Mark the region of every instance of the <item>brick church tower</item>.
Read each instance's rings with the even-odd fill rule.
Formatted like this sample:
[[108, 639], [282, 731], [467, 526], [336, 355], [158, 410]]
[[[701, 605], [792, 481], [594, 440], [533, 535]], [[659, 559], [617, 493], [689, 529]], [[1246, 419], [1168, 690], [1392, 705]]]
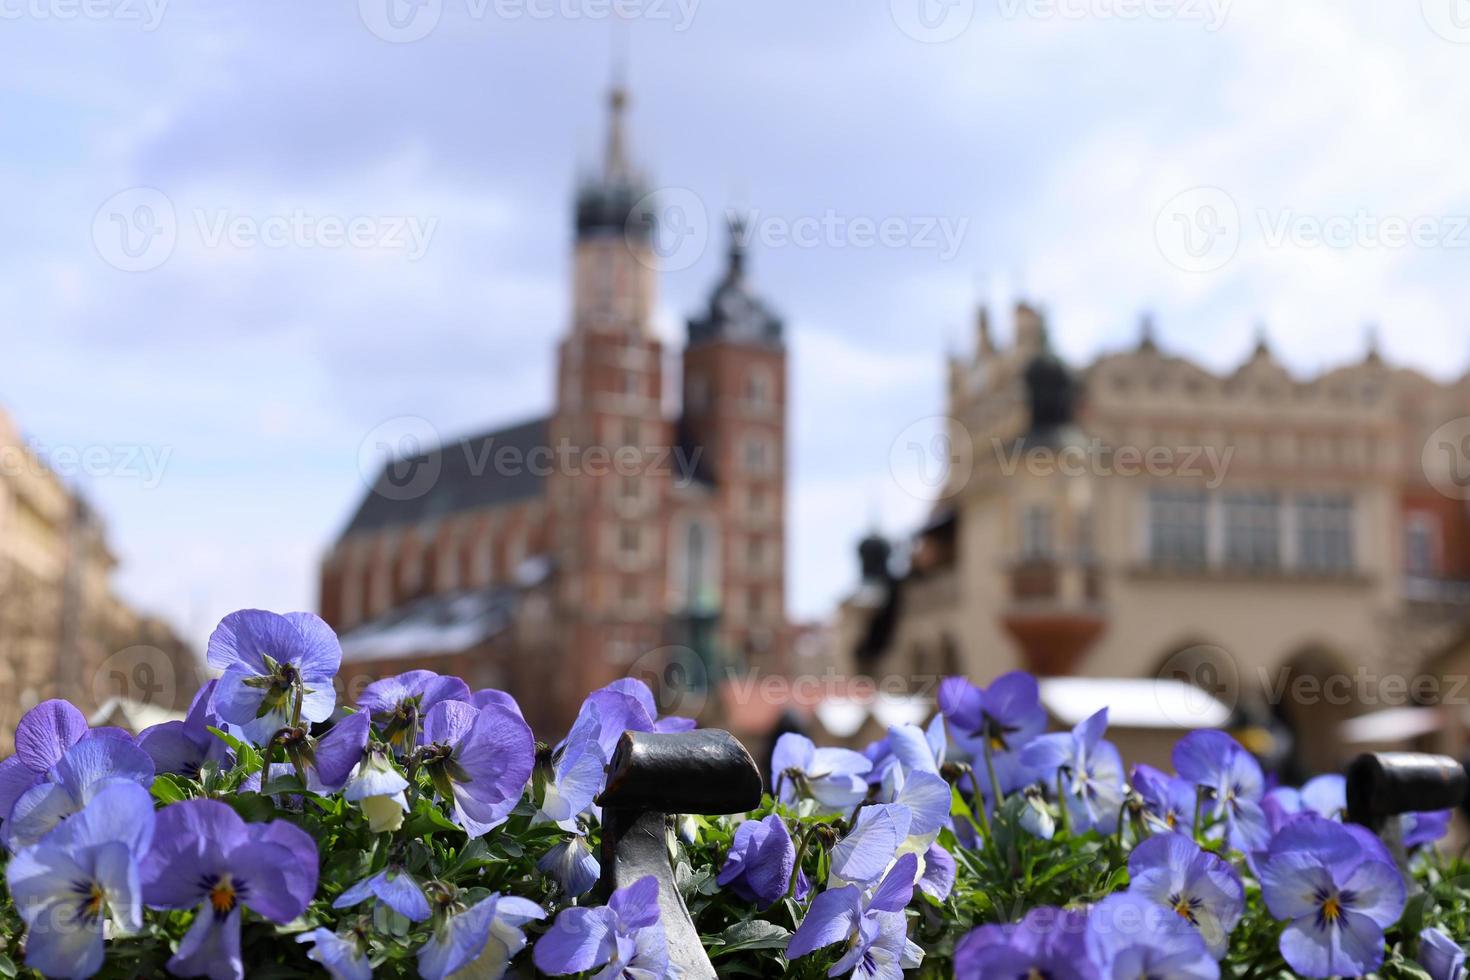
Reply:
[[574, 707], [587, 692], [624, 674], [641, 653], [663, 645], [664, 517], [673, 477], [661, 448], [672, 445], [673, 427], [662, 412], [663, 348], [651, 329], [657, 289], [654, 212], [648, 186], [628, 158], [625, 133], [626, 91], [615, 87], [610, 95], [607, 141], [601, 172], [579, 186], [575, 210], [571, 326], [558, 351], [556, 403], [549, 430], [557, 461], [549, 484], [552, 546], [558, 569], [557, 593], [560, 667], [549, 679], [557, 702]]
[[706, 313], [689, 321], [687, 346], [684, 354], [682, 435], [687, 444], [702, 448], [700, 473], [706, 478], [721, 518], [720, 563], [723, 602], [715, 643], [740, 665], [784, 673], [785, 584], [784, 579], [787, 374], [782, 322], [754, 292], [747, 278], [746, 227], [742, 219], [731, 219], [725, 274], [711, 295]]

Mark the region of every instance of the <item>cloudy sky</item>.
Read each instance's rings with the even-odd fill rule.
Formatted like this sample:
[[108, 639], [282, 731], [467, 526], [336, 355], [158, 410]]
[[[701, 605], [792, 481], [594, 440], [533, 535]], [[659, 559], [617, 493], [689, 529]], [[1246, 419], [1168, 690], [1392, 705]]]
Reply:
[[[333, 0], [220, 5], [187, 0], [0, 0], [0, 400], [35, 444], [95, 498], [112, 526], [124, 592], [199, 638], [233, 607], [313, 608], [315, 562], [364, 492], [359, 470], [390, 420], [412, 415], [450, 436], [543, 412], [550, 400], [553, 343], [566, 328], [570, 193], [577, 173], [597, 157], [612, 50], [627, 48], [634, 153], [659, 185], [715, 222], [732, 203], [755, 212], [754, 277], [788, 319], [794, 380], [790, 572], [795, 613], [821, 616], [853, 581], [852, 541], [875, 520], [897, 532], [925, 509], [888, 463], [896, 436], [940, 410], [943, 352], [970, 344], [974, 304], [1030, 296], [1047, 307], [1061, 351], [1077, 363], [1135, 338], [1139, 313], [1153, 310], [1162, 344], [1226, 370], [1243, 358], [1264, 323], [1280, 356], [1302, 374], [1361, 356], [1368, 323], [1378, 323], [1385, 355], [1448, 379], [1470, 364], [1468, 320], [1470, 3], [1459, 0], [748, 0]], [[718, 235], [664, 275], [659, 328], [672, 338], [708, 290], [720, 264]]]

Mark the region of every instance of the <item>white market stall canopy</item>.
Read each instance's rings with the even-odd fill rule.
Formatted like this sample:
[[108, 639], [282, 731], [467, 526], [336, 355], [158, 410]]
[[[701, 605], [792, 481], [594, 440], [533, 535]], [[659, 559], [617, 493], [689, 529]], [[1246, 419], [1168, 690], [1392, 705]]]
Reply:
[[1176, 680], [1151, 678], [1119, 678], [1059, 677], [1039, 680], [1040, 700], [1049, 713], [1063, 726], [1071, 727], [1105, 707], [1109, 710], [1109, 727], [1166, 730], [1187, 730], [1224, 727], [1230, 719], [1232, 709], [1199, 687]]

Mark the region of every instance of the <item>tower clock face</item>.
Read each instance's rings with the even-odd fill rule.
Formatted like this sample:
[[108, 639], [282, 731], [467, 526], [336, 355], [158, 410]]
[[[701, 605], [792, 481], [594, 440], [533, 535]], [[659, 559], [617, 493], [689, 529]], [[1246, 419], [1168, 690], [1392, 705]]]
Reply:
[[754, 338], [760, 335], [765, 319], [761, 310], [749, 297], [739, 291], [730, 291], [719, 297], [717, 313], [729, 326], [729, 334], [745, 339]]

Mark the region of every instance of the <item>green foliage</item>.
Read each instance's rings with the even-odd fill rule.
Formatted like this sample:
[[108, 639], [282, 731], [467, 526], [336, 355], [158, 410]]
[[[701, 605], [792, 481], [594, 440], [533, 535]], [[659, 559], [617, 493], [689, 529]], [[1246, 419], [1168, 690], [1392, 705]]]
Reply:
[[[260, 793], [240, 790], [246, 779], [265, 768], [262, 752], [217, 731], [235, 752], [236, 764], [228, 769], [207, 768], [195, 779], [162, 774], [151, 789], [160, 806], [190, 798], [223, 799], [249, 821], [287, 820], [307, 830], [318, 843], [322, 859], [316, 899], [299, 919], [282, 927], [247, 914], [241, 944], [252, 979], [321, 975], [295, 937], [320, 925], [365, 936], [376, 977], [416, 977], [415, 956], [435, 921], [414, 924], [376, 902], [337, 911], [330, 903], [349, 886], [395, 861], [428, 882], [431, 900], [443, 908], [466, 907], [494, 891], [536, 900], [548, 911], [548, 920], [528, 927], [532, 945], [567, 900], [535, 863], [567, 835], [554, 825], [531, 826], [535, 803], [524, 798], [505, 826], [473, 841], [452, 823], [421, 772], [409, 791], [410, 809], [397, 831], [375, 834], [357, 805], [304, 792], [296, 775], [276, 777]], [[1019, 797], [983, 819], [957, 791], [951, 808], [956, 831], [943, 830], [937, 841], [956, 858], [957, 882], [942, 902], [920, 893], [909, 909], [911, 936], [926, 952], [919, 978], [949, 978], [956, 941], [979, 924], [1016, 921], [1034, 906], [1086, 906], [1128, 885], [1127, 853], [1142, 825], [1127, 819], [1119, 836], [1057, 834], [1046, 841], [1021, 828]], [[853, 815], [816, 816], [807, 807], [790, 808], [767, 797], [760, 808], [740, 818], [690, 818], [692, 841], [668, 837], [676, 882], [721, 977], [787, 977], [810, 980], [824, 976], [843, 951], [840, 945], [791, 963], [783, 954], [806, 906], [789, 895], [767, 908], [755, 908], [715, 883], [739, 821], [778, 813], [791, 830], [802, 868], [813, 883], [827, 880], [828, 848], [848, 828]], [[1380, 977], [1422, 980], [1426, 975], [1414, 962], [1420, 928], [1435, 925], [1451, 936], [1470, 936], [1470, 863], [1427, 850], [1414, 858], [1412, 897], [1399, 924], [1388, 931], [1389, 952]], [[1282, 926], [1272, 919], [1244, 859], [1228, 854], [1247, 884], [1247, 909], [1222, 968], [1222, 976], [1239, 980], [1270, 980], [1291, 975], [1276, 949]], [[190, 925], [193, 912], [150, 912], [143, 933], [112, 940], [103, 978], [165, 976], [165, 963]], [[0, 978], [36, 976], [23, 967], [22, 922], [0, 880]], [[533, 975], [527, 952], [515, 962], [522, 975]], [[593, 824], [588, 842], [597, 849], [599, 829]]]

